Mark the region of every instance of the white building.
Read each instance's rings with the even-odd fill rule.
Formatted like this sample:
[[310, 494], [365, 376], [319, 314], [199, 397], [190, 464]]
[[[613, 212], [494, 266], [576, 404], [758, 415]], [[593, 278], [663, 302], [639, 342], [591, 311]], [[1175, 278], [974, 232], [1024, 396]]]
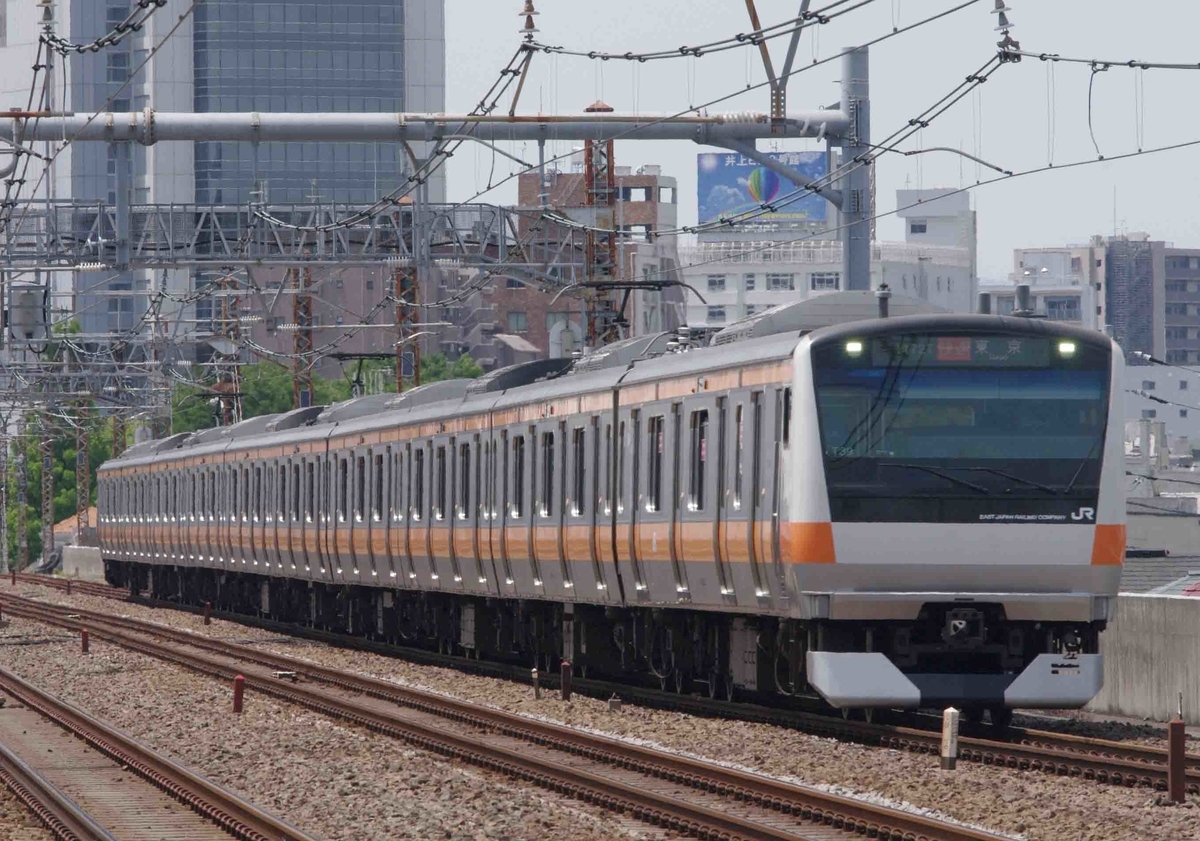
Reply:
[[[762, 311], [770, 307], [845, 289], [841, 273], [842, 246], [840, 242], [803, 239], [789, 241], [785, 232], [778, 241], [706, 241], [680, 247], [681, 279], [700, 295], [689, 293], [687, 319], [689, 325], [719, 326]], [[887, 283], [894, 295], [921, 299], [953, 311], [972, 312], [976, 302], [976, 279], [975, 216], [964, 194], [945, 196], [946, 190], [898, 191], [898, 206], [921, 205], [900, 213], [905, 223], [907, 241], [900, 243], [875, 242], [872, 247], [871, 288]]]
[[990, 297], [991, 312], [999, 314], [1010, 314], [1014, 311], [1017, 284], [1029, 284], [1033, 310], [1051, 320], [1063, 321], [1102, 331], [1107, 323], [1103, 290], [1107, 244], [1102, 238], [1097, 237], [1087, 244], [1048, 248], [1014, 249], [1014, 269], [1005, 282], [980, 281], [979, 292]]

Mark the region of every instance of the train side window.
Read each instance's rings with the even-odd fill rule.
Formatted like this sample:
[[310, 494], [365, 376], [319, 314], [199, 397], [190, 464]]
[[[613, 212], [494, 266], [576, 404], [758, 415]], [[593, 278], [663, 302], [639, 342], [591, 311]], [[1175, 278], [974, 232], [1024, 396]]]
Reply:
[[526, 462], [525, 439], [523, 435], [513, 436], [512, 444], [513, 472], [512, 470], [513, 490], [512, 517], [517, 518], [524, 517], [525, 501], [525, 466]]
[[260, 521], [263, 519], [264, 509], [263, 486], [263, 469], [260, 465], [255, 467], [254, 488], [254, 505], [253, 516], [255, 521]]
[[692, 411], [690, 423], [690, 463], [688, 504], [691, 511], [703, 511], [705, 502], [704, 496], [705, 488], [705, 468], [707, 459], [708, 427], [709, 416], [707, 410]]
[[458, 509], [457, 513], [460, 520], [465, 520], [469, 518], [470, 506], [470, 493], [471, 475], [470, 471], [471, 461], [471, 446], [469, 442], [460, 444], [459, 449], [459, 456]]
[[423, 519], [425, 466], [425, 451], [423, 447], [419, 447], [411, 454], [410, 467], [412, 474], [412, 492], [410, 500], [410, 507], [411, 517], [415, 522]]
[[[313, 523], [315, 511], [315, 465], [313, 461], [305, 460], [304, 465], [306, 486], [305, 491], [305, 521], [309, 523]], [[299, 482], [297, 481], [297, 487], [294, 491], [294, 497], [298, 509], [299, 506]]]
[[191, 518], [194, 522], [198, 515], [201, 520], [203, 520], [202, 500], [205, 498], [204, 476], [193, 473], [192, 478], [191, 507]]
[[782, 435], [783, 447], [788, 448], [790, 441], [790, 428], [792, 412], [792, 391], [790, 387], [783, 389], [783, 424]]
[[238, 492], [239, 486], [238, 482], [239, 478], [239, 471], [234, 470], [232, 471], [226, 471], [227, 476], [230, 476], [229, 480], [232, 484], [232, 498], [227, 509], [232, 513], [232, 519], [236, 520], [239, 513], [237, 506], [239, 501]]
[[355, 459], [355, 488], [354, 511], [354, 518], [356, 522], [362, 522], [364, 518], [365, 502], [366, 476], [366, 461], [365, 457], [360, 456]]
[[616, 504], [618, 514], [623, 513], [625, 509], [625, 479], [623, 467], [624, 463], [625, 437], [626, 426], [625, 421], [621, 421], [619, 425], [615, 468], [617, 481]]
[[551, 517], [553, 513], [554, 469], [555, 464], [554, 453], [555, 444], [553, 432], [543, 432], [542, 437], [540, 514], [544, 517]]
[[375, 454], [373, 460], [373, 469], [371, 519], [375, 522], [381, 521], [383, 505], [384, 469], [384, 458], [382, 454]]
[[215, 470], [209, 472], [209, 494], [208, 505], [209, 519], [214, 521], [218, 507], [218, 477], [220, 474]]
[[744, 433], [743, 405], [737, 404], [735, 411], [734, 476], [733, 499], [733, 506], [735, 510], [740, 510], [742, 506]]
[[259, 519], [259, 507], [258, 502], [261, 495], [261, 468], [256, 466], [255, 471], [259, 480], [252, 496], [251, 489], [251, 472], [249, 468], [243, 470], [242, 520]]
[[338, 521], [342, 522], [346, 521], [348, 490], [348, 479], [349, 463], [348, 459], [343, 458], [339, 460], [337, 485], [336, 516]]
[[207, 518], [208, 511], [207, 506], [208, 501], [207, 488], [207, 472], [202, 472], [199, 476], [199, 495], [198, 499], [199, 505], [197, 506], [200, 519], [203, 520]]
[[661, 510], [661, 497], [663, 462], [665, 442], [665, 417], [660, 415], [649, 418], [648, 425], [648, 440], [647, 500], [646, 507], [647, 512], [656, 512]]
[[405, 488], [403, 480], [404, 474], [404, 455], [402, 451], [398, 451], [393, 454], [392, 495], [392, 519], [397, 522], [404, 519], [404, 505], [403, 492]]
[[573, 485], [572, 489], [571, 512], [574, 516], [582, 516], [586, 493], [585, 476], [586, 443], [585, 436], [585, 428], [577, 427], [572, 430]]

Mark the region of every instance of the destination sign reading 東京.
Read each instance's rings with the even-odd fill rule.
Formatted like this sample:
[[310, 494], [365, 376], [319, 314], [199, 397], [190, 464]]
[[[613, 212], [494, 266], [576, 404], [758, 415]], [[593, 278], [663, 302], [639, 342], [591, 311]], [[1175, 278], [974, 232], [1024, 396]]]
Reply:
[[947, 336], [903, 335], [875, 339], [871, 343], [870, 365], [886, 366], [900, 359], [906, 364], [933, 367], [1023, 367], [1036, 368], [1049, 366], [1051, 359], [1051, 342], [1042, 338], [999, 336]]

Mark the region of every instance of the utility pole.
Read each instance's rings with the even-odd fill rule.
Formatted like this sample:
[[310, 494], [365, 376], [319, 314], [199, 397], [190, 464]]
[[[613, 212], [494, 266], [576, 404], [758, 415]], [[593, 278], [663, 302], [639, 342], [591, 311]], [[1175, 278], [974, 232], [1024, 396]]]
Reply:
[[[584, 151], [585, 206], [593, 211], [585, 237], [585, 299], [588, 307], [586, 339], [589, 348], [605, 345], [625, 337], [625, 305], [627, 300], [617, 303], [613, 298], [614, 290], [606, 288], [617, 277], [618, 236], [615, 214], [616, 192], [614, 161], [614, 141], [587, 140]], [[613, 108], [598, 101], [585, 109], [585, 113], [613, 113]]]
[[27, 456], [25, 434], [26, 428], [24, 415], [18, 415], [16, 439], [18, 443], [17, 460], [17, 481], [18, 541], [17, 570], [22, 571], [28, 567], [28, 485]]
[[54, 436], [46, 413], [41, 420], [41, 437], [40, 444], [42, 468], [42, 503], [41, 507], [42, 525], [42, 562], [48, 564], [54, 549], [54, 485], [52, 460], [54, 443]]
[[841, 65], [842, 110], [849, 118], [849, 125], [841, 141], [843, 155], [842, 166], [849, 170], [842, 179], [841, 204], [843, 288], [847, 290], [870, 290], [871, 224], [871, 169], [869, 79], [869, 60], [867, 47], [849, 49], [843, 54]]
[[86, 404], [81, 406], [76, 428], [76, 495], [77, 509], [76, 520], [77, 542], [82, 541], [83, 531], [89, 528], [90, 486], [89, 431], [88, 425], [90, 418], [88, 408]]
[[293, 302], [293, 321], [295, 328], [293, 339], [293, 408], [303, 408], [313, 405], [313, 381], [311, 353], [314, 347], [312, 331], [313, 325], [311, 286], [311, 269], [306, 266], [288, 270], [293, 277], [296, 291]]

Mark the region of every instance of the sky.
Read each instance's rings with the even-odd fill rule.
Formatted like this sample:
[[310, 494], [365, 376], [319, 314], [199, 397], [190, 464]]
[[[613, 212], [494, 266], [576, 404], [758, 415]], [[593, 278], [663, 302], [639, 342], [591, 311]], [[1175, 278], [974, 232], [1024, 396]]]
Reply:
[[[978, 212], [980, 277], [1002, 281], [1012, 270], [1012, 249], [1086, 242], [1091, 235], [1142, 231], [1180, 246], [1200, 247], [1195, 201], [1200, 192], [1200, 145], [1118, 161], [1097, 162], [1098, 152], [1106, 158], [1200, 138], [1200, 71], [1110, 69], [1095, 75], [1088, 123], [1090, 66], [1027, 60], [1002, 67], [988, 82], [907, 143], [904, 150], [949, 145], [1014, 172], [1081, 161], [1091, 164], [1013, 179], [972, 189], [972, 204]], [[672, 113], [741, 91], [709, 112], [769, 111], [768, 90], [744, 91], [766, 77], [756, 50], [744, 49], [709, 56], [640, 63], [536, 54], [517, 113], [576, 114], [599, 97], [620, 112]], [[1008, 0], [1014, 36], [1026, 51], [1109, 61], [1200, 62], [1194, 35], [1200, 28], [1200, 4], [1181, 0], [1143, 0], [1138, 4], [1105, 0]], [[959, 12], [871, 47], [872, 137], [883, 139], [940, 98], [995, 54], [998, 36], [992, 0], [981, 0]], [[540, 42], [577, 49], [617, 52], [669, 49], [721, 39], [752, 29], [743, 0], [536, 0]], [[518, 46], [524, 0], [446, 0], [447, 112], [462, 113], [474, 107]], [[802, 35], [796, 66], [824, 58], [957, 5], [962, 0], [877, 0]], [[916, 156], [884, 155], [877, 164], [877, 212], [894, 210], [896, 189], [969, 186], [994, 174], [954, 154], [931, 153]], [[657, 164], [679, 181], [679, 221], [696, 222], [696, 153], [715, 150], [686, 141], [620, 140], [614, 153], [617, 165]], [[515, 171], [518, 166], [472, 143], [449, 162], [449, 198], [464, 201]], [[839, 100], [837, 60], [794, 76], [788, 90], [789, 112], [828, 107]], [[796, 16], [801, 0], [756, 0], [764, 27]], [[516, 199], [515, 179], [484, 193], [479, 200], [510, 204]], [[879, 221], [879, 239], [903, 240], [902, 224], [892, 216]], [[773, 146], [760, 140], [759, 149], [804, 150], [818, 148], [813, 141], [792, 140]], [[536, 144], [510, 146], [525, 160], [536, 160]], [[786, 38], [771, 42], [776, 66], [782, 65]], [[572, 144], [561, 141], [550, 152], [567, 154]], [[834, 0], [812, 0], [814, 10]]]

